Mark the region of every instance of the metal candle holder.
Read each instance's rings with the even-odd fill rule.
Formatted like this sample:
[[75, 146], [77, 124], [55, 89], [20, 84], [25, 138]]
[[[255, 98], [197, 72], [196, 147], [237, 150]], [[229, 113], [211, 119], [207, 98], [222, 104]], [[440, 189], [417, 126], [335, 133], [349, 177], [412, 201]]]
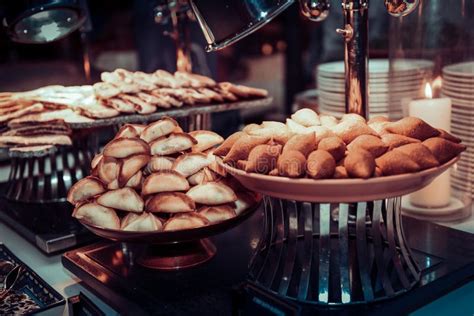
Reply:
[[[420, 269], [407, 246], [401, 223], [401, 198], [347, 204], [341, 203], [317, 203], [301, 202], [270, 197], [265, 197], [265, 217], [263, 234], [250, 267], [250, 280], [283, 298], [311, 304], [335, 305], [365, 303], [387, 299], [401, 294], [412, 288], [420, 279]], [[350, 219], [352, 214], [356, 220]]]

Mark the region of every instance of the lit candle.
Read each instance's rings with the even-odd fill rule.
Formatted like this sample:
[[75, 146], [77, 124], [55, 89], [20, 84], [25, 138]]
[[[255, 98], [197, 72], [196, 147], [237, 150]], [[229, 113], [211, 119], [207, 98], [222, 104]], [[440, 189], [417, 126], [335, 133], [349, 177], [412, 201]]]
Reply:
[[[425, 93], [426, 99], [411, 101], [409, 105], [409, 115], [423, 119], [426, 122], [434, 127], [443, 129], [449, 132], [450, 130], [451, 114], [451, 99], [447, 98], [432, 98], [432, 92], [430, 84], [428, 82], [425, 87]], [[409, 200], [412, 205], [429, 208], [444, 207], [449, 205], [451, 193], [450, 184], [450, 171], [448, 170], [439, 176], [429, 185], [421, 190], [420, 190], [409, 195]]]

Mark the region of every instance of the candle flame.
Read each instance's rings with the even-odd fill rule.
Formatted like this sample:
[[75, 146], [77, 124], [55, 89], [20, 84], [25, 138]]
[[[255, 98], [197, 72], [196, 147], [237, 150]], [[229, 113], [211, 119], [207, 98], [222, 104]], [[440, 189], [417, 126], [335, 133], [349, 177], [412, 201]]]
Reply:
[[425, 97], [429, 99], [432, 99], [433, 95], [432, 97], [432, 89], [430, 83], [426, 83], [425, 88]]

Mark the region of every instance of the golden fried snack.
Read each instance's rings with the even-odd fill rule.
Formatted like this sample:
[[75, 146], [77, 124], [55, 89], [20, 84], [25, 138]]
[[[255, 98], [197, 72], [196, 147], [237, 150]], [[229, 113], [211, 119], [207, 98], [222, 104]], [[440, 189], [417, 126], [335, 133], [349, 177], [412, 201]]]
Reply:
[[143, 214], [139, 215], [132, 213], [128, 214], [127, 216], [122, 219], [121, 229], [125, 231], [145, 232], [152, 231], [160, 231], [163, 229], [163, 225], [160, 219], [159, 219], [151, 213], [144, 212]]
[[80, 180], [73, 185], [70, 189], [67, 196], [67, 201], [74, 205], [80, 202], [86, 201], [90, 198], [105, 192], [105, 188], [103, 183], [97, 178], [89, 176]]
[[227, 204], [227, 205], [205, 206], [202, 207], [198, 209], [198, 214], [199, 214], [205, 217], [210, 223], [214, 223], [226, 220], [235, 217], [236, 215], [235, 209], [231, 206]]
[[388, 149], [388, 147], [379, 137], [371, 135], [360, 135], [350, 143], [347, 147], [349, 151], [354, 150], [361, 149], [365, 150], [369, 152], [376, 158], [380, 156], [385, 153]]
[[312, 152], [308, 157], [306, 165], [306, 170], [308, 175], [314, 179], [328, 179], [333, 177], [335, 170], [336, 166], [336, 162], [333, 157], [329, 152], [319, 149]]
[[142, 139], [149, 143], [150, 142], [163, 136], [169, 135], [169, 134], [173, 133], [176, 127], [179, 127], [178, 123], [173, 119], [168, 117], [165, 117], [156, 122], [149, 125], [141, 132], [140, 137]]
[[120, 186], [122, 186], [129, 181], [129, 179], [149, 163], [150, 159], [150, 156], [145, 154], [141, 154], [137, 155], [131, 156], [122, 161], [122, 168], [121, 168], [118, 180]]
[[247, 134], [246, 133], [239, 131], [229, 136], [220, 146], [215, 149], [214, 154], [220, 156], [224, 156], [228, 154], [235, 142], [243, 136]]
[[[106, 185], [111, 186], [108, 188], [118, 188], [118, 179], [120, 174], [121, 166], [121, 161], [115, 158], [111, 157], [103, 157], [99, 162], [97, 166], [97, 175]], [[114, 183], [113, 186], [109, 184]]]
[[186, 178], [181, 174], [175, 171], [171, 170], [165, 170], [150, 174], [143, 183], [142, 190], [142, 195], [147, 195], [155, 193], [166, 192], [183, 191], [187, 191], [190, 187], [188, 182]]
[[422, 170], [438, 166], [440, 164], [436, 158], [431, 152], [428, 148], [421, 143], [412, 143], [414, 144], [409, 144], [398, 147], [394, 150], [402, 152], [408, 156], [419, 165], [421, 170]]
[[210, 165], [211, 163], [210, 159], [208, 159], [208, 156], [202, 153], [187, 153], [189, 154], [184, 154], [179, 157], [175, 160], [171, 169], [181, 174], [185, 177], [188, 177], [194, 174], [200, 170]]
[[387, 146], [388, 146], [388, 151], [394, 150], [393, 149], [407, 144], [416, 143], [420, 143], [420, 140], [401, 135], [395, 134], [390, 134], [392, 133], [388, 134], [381, 135], [381, 139], [383, 143]]
[[170, 231], [196, 228], [208, 225], [209, 221], [203, 216], [195, 212], [185, 213], [176, 215], [172, 217], [166, 221], [163, 227], [163, 231]]
[[195, 208], [195, 204], [193, 200], [183, 193], [177, 192], [163, 192], [155, 195], [148, 199], [146, 203], [145, 209], [150, 212], [175, 213], [192, 212]]
[[103, 154], [105, 156], [117, 158], [126, 158], [133, 155], [142, 154], [150, 154], [150, 148], [148, 144], [144, 141], [138, 138], [116, 138], [110, 142], [104, 147]]
[[406, 117], [398, 121], [388, 124], [385, 128], [388, 132], [405, 136], [417, 139], [422, 141], [429, 138], [438, 136], [440, 133], [437, 129], [428, 124], [424, 121], [416, 117]]
[[185, 133], [172, 133], [167, 136], [162, 136], [155, 140], [150, 143], [151, 153], [153, 155], [169, 155], [174, 154], [185, 151], [191, 149], [193, 145], [197, 144], [197, 141], [191, 136]]
[[328, 137], [321, 140], [318, 145], [318, 150], [323, 150], [331, 154], [336, 162], [337, 161], [338, 161], [344, 157], [346, 150], [346, 146], [342, 139], [336, 136], [332, 137]]
[[126, 182], [125, 187], [130, 187], [135, 189], [140, 190], [142, 186], [143, 174], [141, 171], [139, 171], [134, 175]]
[[393, 150], [388, 152], [376, 159], [376, 166], [379, 167], [383, 175], [386, 176], [401, 174], [406, 173], [412, 173], [420, 170], [420, 166], [407, 155], [400, 151]]
[[197, 144], [192, 147], [192, 151], [195, 152], [202, 152], [207, 150], [222, 143], [225, 140], [219, 135], [211, 131], [204, 130], [201, 130], [197, 131], [193, 131], [189, 133], [189, 134], [197, 140]]
[[73, 211], [72, 216], [80, 220], [93, 225], [109, 229], [120, 229], [120, 220], [115, 211], [111, 208], [105, 207], [100, 205], [96, 203], [82, 203], [77, 206]]
[[308, 108], [304, 108], [297, 111], [293, 114], [291, 115], [291, 119], [293, 120], [297, 123], [302, 125], [303, 126], [307, 127], [311, 126], [320, 125], [320, 122], [318, 114], [314, 111]]
[[162, 156], [152, 156], [146, 168], [146, 173], [151, 173], [164, 170], [171, 170], [175, 159], [173, 158]]
[[264, 174], [268, 174], [271, 170], [275, 168], [277, 164], [277, 160], [280, 154], [281, 150], [281, 145], [278, 144], [274, 145], [263, 144], [257, 146], [252, 149], [250, 153], [244, 169], [247, 172], [254, 172]]
[[207, 205], [217, 205], [221, 204], [230, 203], [236, 201], [237, 197], [233, 189], [221, 182], [208, 182], [193, 187], [185, 194], [189, 197], [196, 203]]
[[373, 130], [366, 124], [357, 120], [346, 120], [341, 122], [335, 126], [330, 129], [348, 145], [350, 143], [356, 138], [361, 135], [372, 135], [377, 136], [374, 130]]
[[315, 133], [310, 133], [308, 134], [299, 134], [292, 136], [284, 146], [283, 148], [283, 152], [294, 150], [301, 152], [306, 158], [310, 153], [316, 149], [316, 138]]
[[293, 178], [301, 177], [305, 174], [306, 164], [306, 158], [301, 152], [292, 150], [294, 151], [289, 150], [281, 154], [277, 161], [278, 175]]
[[224, 158], [223, 163], [236, 162], [239, 160], [247, 160], [248, 156], [250, 152], [255, 146], [266, 143], [271, 138], [268, 136], [251, 136], [244, 133], [234, 144], [231, 149]]
[[122, 188], [106, 192], [97, 198], [97, 203], [103, 206], [108, 207], [115, 209], [120, 210], [131, 212], [135, 212], [139, 213], [143, 211], [144, 203], [143, 199], [138, 195], [136, 191], [128, 187], [124, 187], [126, 188]]
[[452, 142], [457, 143], [461, 143], [462, 140], [459, 138], [453, 135], [442, 129], [437, 128], [440, 133], [441, 134], [437, 137], [440, 137]]
[[423, 143], [433, 154], [441, 165], [455, 157], [461, 153], [466, 149], [466, 145], [455, 143], [440, 137], [435, 137], [425, 140]]
[[349, 177], [348, 173], [346, 169], [343, 165], [338, 165], [340, 166], [336, 166], [335, 171], [333, 177], [335, 179], [345, 179], [349, 178]]
[[344, 160], [344, 167], [346, 168], [348, 175], [352, 178], [361, 178], [365, 179], [370, 178], [373, 174], [376, 166], [375, 161], [373, 155], [369, 152], [365, 150], [361, 149], [358, 149], [350, 151]]

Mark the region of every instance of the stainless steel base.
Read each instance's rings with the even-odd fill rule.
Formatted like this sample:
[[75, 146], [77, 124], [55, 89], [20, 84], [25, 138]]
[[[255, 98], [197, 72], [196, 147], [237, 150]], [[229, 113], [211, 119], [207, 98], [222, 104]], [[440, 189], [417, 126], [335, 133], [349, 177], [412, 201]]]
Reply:
[[265, 197], [265, 225], [264, 232], [250, 267], [250, 280], [281, 297], [311, 304], [335, 305], [365, 303], [377, 301], [397, 296], [411, 289], [419, 280], [421, 271], [405, 241], [401, 221], [401, 198], [347, 204], [299, 202], [269, 197]]

